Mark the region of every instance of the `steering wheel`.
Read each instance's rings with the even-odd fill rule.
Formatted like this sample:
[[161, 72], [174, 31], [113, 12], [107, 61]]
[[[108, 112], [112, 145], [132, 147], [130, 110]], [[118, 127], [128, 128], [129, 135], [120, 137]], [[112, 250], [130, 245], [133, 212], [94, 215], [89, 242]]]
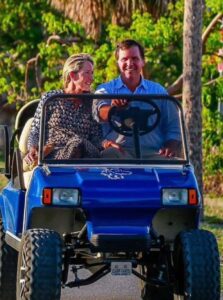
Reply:
[[[109, 112], [108, 117], [108, 121], [112, 129], [118, 133], [127, 136], [131, 136], [134, 134], [135, 128], [140, 136], [144, 135], [152, 131], [160, 122], [161, 114], [159, 107], [153, 101], [149, 100], [145, 101], [144, 99], [139, 102], [144, 102], [150, 105], [152, 109], [144, 109], [139, 107], [121, 106], [112, 106]], [[155, 116], [152, 119], [152, 124], [149, 124], [149, 120], [151, 119], [151, 116]]]

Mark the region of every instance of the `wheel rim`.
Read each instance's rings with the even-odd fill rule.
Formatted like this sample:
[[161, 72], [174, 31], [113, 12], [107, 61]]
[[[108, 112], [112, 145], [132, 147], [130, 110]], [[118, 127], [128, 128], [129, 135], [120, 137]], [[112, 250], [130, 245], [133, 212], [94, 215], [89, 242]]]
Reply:
[[20, 298], [23, 299], [22, 296], [24, 296], [25, 292], [25, 285], [26, 279], [25, 279], [27, 271], [27, 266], [26, 262], [25, 255], [24, 251], [22, 251], [22, 262], [20, 268], [20, 278], [19, 282], [20, 286]]

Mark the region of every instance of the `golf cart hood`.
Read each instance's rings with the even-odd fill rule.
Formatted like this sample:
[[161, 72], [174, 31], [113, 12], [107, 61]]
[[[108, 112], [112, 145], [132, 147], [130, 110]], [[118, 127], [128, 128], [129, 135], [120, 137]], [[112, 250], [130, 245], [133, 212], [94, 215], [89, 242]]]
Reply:
[[81, 167], [77, 168], [71, 167], [49, 167], [49, 175], [43, 168], [39, 167], [35, 169], [33, 177], [31, 181], [32, 189], [40, 188], [36, 193], [42, 196], [42, 188], [49, 187], [77, 188], [81, 191], [82, 207], [86, 209], [109, 207], [113, 208], [118, 207], [122, 208], [131, 207], [152, 207], [156, 208], [161, 206], [161, 194], [162, 188], [170, 188], [176, 186], [180, 188], [195, 188], [195, 181], [190, 168], [185, 169], [181, 166], [170, 166], [169, 169], [166, 165], [165, 168], [157, 167], [142, 167], [138, 168], [122, 167], [97, 167], [93, 168]]
[[[79, 209], [82, 209], [86, 217], [88, 239], [96, 250], [100, 248], [107, 250], [112, 248], [114, 244], [117, 250], [128, 248], [129, 244], [126, 244], [126, 238], [131, 245], [136, 245], [135, 250], [140, 249], [147, 249], [148, 245], [151, 241], [151, 230], [159, 212], [166, 211], [166, 216], [169, 216], [169, 207], [165, 207], [162, 203], [162, 189], [175, 187], [182, 188], [197, 188], [195, 179], [191, 167], [183, 168], [183, 166], [171, 166], [163, 168], [158, 166], [112, 167], [85, 167], [63, 166], [65, 167], [50, 166], [47, 171], [42, 167], [37, 167], [34, 171], [30, 184], [30, 191], [32, 191], [32, 197], [36, 197], [38, 204], [44, 206], [41, 202], [44, 188], [75, 188], [80, 191], [81, 203]], [[175, 207], [170, 210], [175, 214], [179, 215], [179, 210], [182, 211], [181, 207]], [[171, 220], [176, 218], [171, 214]], [[189, 219], [187, 214], [184, 219]], [[27, 208], [32, 210], [32, 206]], [[185, 213], [188, 210], [184, 208]], [[141, 245], [143, 239], [143, 248]]]

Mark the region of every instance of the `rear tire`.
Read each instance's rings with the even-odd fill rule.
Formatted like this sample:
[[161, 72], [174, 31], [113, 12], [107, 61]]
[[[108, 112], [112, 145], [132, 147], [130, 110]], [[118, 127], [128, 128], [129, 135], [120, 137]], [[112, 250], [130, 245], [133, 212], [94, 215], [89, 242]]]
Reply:
[[6, 244], [5, 239], [5, 234], [2, 219], [0, 216], [0, 299], [3, 300], [15, 300], [16, 298], [16, 277], [17, 263], [18, 255], [17, 251], [12, 248], [8, 245]]
[[190, 231], [182, 232], [176, 242], [176, 249], [174, 259], [176, 270], [176, 279], [178, 280], [176, 284], [176, 293], [177, 299], [188, 300], [220, 300], [220, 261], [217, 243], [215, 237], [211, 232], [203, 230], [192, 230]]
[[17, 282], [17, 300], [59, 300], [61, 292], [62, 255], [62, 245], [60, 235], [52, 230], [44, 229], [30, 229], [22, 236], [21, 248], [18, 261]]

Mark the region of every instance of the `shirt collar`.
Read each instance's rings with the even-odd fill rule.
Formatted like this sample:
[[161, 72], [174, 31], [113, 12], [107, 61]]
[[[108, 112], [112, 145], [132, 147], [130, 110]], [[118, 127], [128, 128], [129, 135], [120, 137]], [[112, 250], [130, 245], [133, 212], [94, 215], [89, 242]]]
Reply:
[[[117, 89], [121, 89], [123, 87], [127, 88], [127, 87], [123, 82], [121, 78], [121, 77], [120, 75], [117, 79], [116, 83], [116, 87]], [[142, 88], [146, 89], [146, 82], [143, 76], [141, 76], [141, 81], [137, 88], [137, 89], [141, 87], [144, 87]]]

